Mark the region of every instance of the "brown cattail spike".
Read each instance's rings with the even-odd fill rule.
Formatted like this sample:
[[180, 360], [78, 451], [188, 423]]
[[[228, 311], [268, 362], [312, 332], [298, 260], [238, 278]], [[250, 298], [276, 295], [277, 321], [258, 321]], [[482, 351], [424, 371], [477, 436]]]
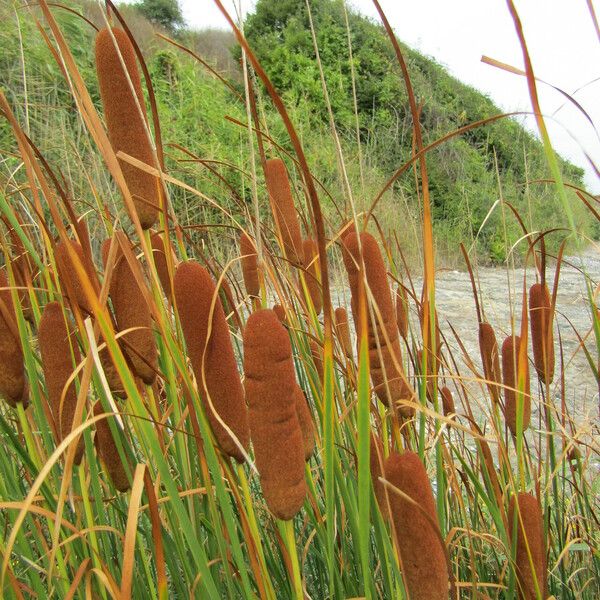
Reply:
[[538, 376], [543, 383], [549, 384], [553, 381], [555, 364], [553, 330], [553, 321], [551, 300], [548, 288], [545, 284], [536, 283], [531, 286], [529, 293], [529, 309], [531, 328], [531, 335], [534, 358], [534, 363]]
[[307, 399], [301, 387], [297, 384], [295, 394], [295, 403], [298, 420], [304, 443], [304, 452], [305, 460], [308, 461], [313, 453], [315, 445], [315, 438], [314, 425]]
[[[68, 382], [81, 358], [76, 339], [70, 334], [60, 305], [56, 302], [52, 302], [44, 308], [39, 325], [38, 339], [49, 405], [53, 416], [59, 443], [71, 432], [77, 403], [77, 393], [74, 380]], [[79, 465], [83, 452], [83, 441], [80, 437], [75, 457], [75, 463]]]
[[[368, 341], [371, 377], [377, 397], [388, 406], [396, 405], [404, 400], [412, 399], [413, 395], [407, 383], [402, 368], [402, 356], [400, 348], [398, 327], [385, 265], [378, 244], [373, 236], [365, 232], [360, 234], [360, 238], [353, 230], [343, 237], [343, 257], [348, 275], [352, 298], [352, 308], [355, 324], [359, 322], [359, 288], [361, 273], [361, 265], [364, 260], [366, 280], [369, 288], [367, 298], [372, 296], [375, 324], [368, 314]], [[410, 417], [414, 412], [411, 407], [400, 404], [400, 411], [403, 417]]]
[[[87, 314], [93, 314], [93, 306], [85, 289], [98, 296], [99, 286], [95, 270], [93, 266], [85, 255], [83, 248], [78, 242], [70, 240], [66, 242], [60, 241], [55, 245], [54, 253], [62, 290], [68, 297], [70, 305], [73, 310], [76, 305]], [[79, 267], [83, 268], [85, 278], [80, 274]]]
[[[174, 278], [175, 299], [187, 349], [209, 422], [219, 445], [225, 453], [240, 462], [244, 462], [244, 455], [238, 445], [239, 444], [246, 450], [249, 446], [249, 435], [248, 418], [243, 389], [222, 304], [217, 294], [215, 284], [207, 270], [194, 261], [188, 261], [179, 265]], [[219, 419], [231, 430], [237, 439], [237, 444], [219, 420]]]
[[[518, 403], [522, 398], [522, 431], [525, 431], [529, 425], [531, 413], [530, 382], [528, 361], [525, 359], [522, 364], [519, 359], [521, 343], [520, 336], [509, 336], [504, 341], [502, 347], [502, 363], [505, 405], [505, 416], [506, 422], [513, 436], [517, 434], [517, 413]], [[519, 380], [518, 375], [520, 366], [524, 370], [525, 376], [524, 387], [523, 394], [514, 390], [519, 390]]]
[[[114, 486], [120, 492], [124, 492], [128, 490], [130, 486], [130, 482], [122, 462], [108, 422], [106, 418], [96, 421], [96, 433], [94, 441], [99, 455]], [[98, 415], [105, 412], [100, 403], [97, 403], [94, 409], [94, 414]], [[117, 425], [115, 420], [115, 426]]]
[[405, 288], [401, 285], [399, 285], [396, 292], [396, 315], [399, 332], [402, 337], [406, 340], [408, 336], [408, 300]]
[[544, 541], [543, 520], [539, 502], [533, 495], [522, 492], [516, 497], [512, 496], [509, 505], [509, 514], [508, 523], [511, 540], [516, 536], [516, 556], [515, 560], [518, 584], [519, 600], [534, 600], [547, 597], [546, 580], [546, 550]]
[[278, 319], [282, 324], [286, 324], [286, 314], [285, 310], [283, 306], [279, 304], [274, 304], [272, 308]]
[[306, 485], [304, 476], [305, 460], [304, 442], [297, 414], [295, 396], [297, 387], [289, 335], [272, 310], [261, 310], [252, 314], [248, 320], [244, 333], [244, 362], [246, 397], [248, 401], [250, 428], [256, 463], [260, 475], [262, 490], [269, 509], [278, 519], [289, 520], [300, 510], [306, 495]]
[[[125, 246], [132, 254], [133, 250], [131, 243], [122, 232], [117, 232], [112, 243], [117, 245], [116, 255], [110, 281], [109, 292], [113, 307], [115, 318], [119, 331], [132, 330], [122, 336], [124, 351], [130, 362], [133, 370], [147, 385], [151, 385], [155, 380], [158, 367], [157, 349], [152, 329], [152, 317], [148, 305], [132, 269], [122, 249]], [[102, 247], [102, 252], [105, 269], [108, 265], [111, 240], [106, 240]], [[138, 275], [141, 276], [141, 267]]]
[[387, 489], [398, 550], [400, 555], [403, 579], [411, 600], [448, 600], [449, 584], [445, 550], [440, 537], [434, 498], [427, 474], [418, 454], [408, 451], [403, 454], [391, 453], [385, 463], [385, 478], [394, 487], [414, 501], [410, 502], [391, 488]]
[[311, 338], [309, 342], [311, 357], [321, 385], [323, 384], [324, 380], [323, 352], [321, 345], [315, 340]]
[[348, 317], [346, 309], [342, 307], [335, 308], [335, 317], [336, 331], [341, 348], [348, 357], [352, 357], [352, 347], [350, 329]]
[[311, 239], [306, 239], [303, 243], [305, 274], [305, 281], [316, 315], [321, 313], [323, 300], [322, 297], [321, 278], [318, 255], [318, 246], [316, 241]]
[[28, 396], [25, 375], [23, 351], [19, 334], [12, 295], [6, 274], [3, 269], [0, 274], [0, 396], [10, 405], [14, 407], [21, 401], [26, 406], [28, 402]]
[[258, 256], [253, 242], [249, 236], [244, 232], [240, 236], [240, 248], [242, 272], [246, 293], [251, 297], [259, 297], [260, 293], [260, 285], [258, 269]]
[[301, 265], [303, 261], [303, 250], [301, 233], [286, 167], [282, 160], [278, 158], [266, 160], [265, 167], [265, 178], [277, 229], [282, 242], [286, 258], [296, 265]]
[[491, 396], [494, 402], [498, 403], [500, 399], [500, 385], [501, 381], [499, 352], [495, 334], [493, 327], [488, 322], [481, 322], [479, 325], [479, 345], [484, 375]]
[[[105, 28], [98, 33], [96, 39], [96, 64], [101, 98], [110, 141], [116, 154], [121, 151], [150, 166], [155, 167], [154, 154], [147, 133], [147, 120], [143, 94], [134, 49], [125, 31], [113, 27], [112, 32]], [[158, 178], [120, 159], [121, 169], [134, 203], [142, 228], [148, 229], [155, 223], [160, 205], [160, 183]]]
[[440, 391], [440, 394], [442, 402], [443, 414], [446, 416], [456, 413], [452, 392], [447, 386], [443, 386]]

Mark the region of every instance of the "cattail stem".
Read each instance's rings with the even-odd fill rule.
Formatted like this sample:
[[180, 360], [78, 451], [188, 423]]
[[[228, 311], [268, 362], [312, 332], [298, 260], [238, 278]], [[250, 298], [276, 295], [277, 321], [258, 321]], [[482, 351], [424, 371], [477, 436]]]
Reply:
[[292, 572], [292, 578], [294, 597], [297, 600], [303, 600], [304, 597], [297, 550], [293, 521], [280, 521], [280, 527], [284, 530], [287, 548], [291, 562]]

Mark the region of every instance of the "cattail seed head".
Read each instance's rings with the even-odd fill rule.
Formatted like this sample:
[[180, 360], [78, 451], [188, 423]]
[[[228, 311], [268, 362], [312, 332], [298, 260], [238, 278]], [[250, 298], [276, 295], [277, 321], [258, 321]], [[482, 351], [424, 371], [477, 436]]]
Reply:
[[[364, 232], [358, 236], [355, 231], [350, 231], [343, 237], [343, 258], [348, 275], [352, 298], [351, 303], [355, 324], [359, 323], [359, 284], [361, 257], [364, 262], [366, 281], [373, 299], [373, 303], [381, 315], [381, 320], [375, 311], [375, 325], [368, 315], [368, 341], [371, 377], [377, 397], [385, 404], [389, 406], [395, 405], [403, 400], [411, 400], [413, 395], [408, 385], [402, 369], [402, 358], [395, 312], [385, 266], [377, 241], [371, 234]], [[411, 407], [400, 405], [400, 413], [405, 417], [411, 416], [414, 412]]]
[[250, 428], [256, 463], [260, 476], [263, 494], [270, 510], [278, 519], [289, 520], [300, 510], [306, 495], [306, 485], [304, 475], [305, 456], [304, 441], [297, 414], [295, 397], [297, 385], [289, 335], [272, 310], [259, 310], [249, 317], [244, 332], [244, 363], [246, 398], [248, 403]]
[[535, 600], [547, 597], [546, 582], [546, 552], [544, 540], [543, 520], [539, 502], [534, 496], [528, 493], [520, 492], [516, 498], [512, 495], [509, 505], [508, 523], [511, 540], [516, 536], [516, 566], [518, 585], [519, 600]]
[[305, 280], [314, 309], [317, 315], [321, 313], [323, 300], [322, 298], [321, 277], [319, 263], [318, 246], [316, 240], [309, 239], [305, 239], [303, 243], [303, 248], [305, 272]]
[[[120, 492], [126, 492], [130, 486], [130, 482], [122, 462], [107, 419], [105, 418], [96, 422], [96, 434], [94, 440], [98, 453], [115, 488]], [[94, 409], [94, 414], [98, 415], [104, 412], [102, 405], [98, 402]], [[115, 426], [118, 426], [115, 420]]]
[[447, 386], [443, 386], [440, 391], [441, 398], [442, 402], [443, 414], [446, 416], [456, 413], [454, 402], [453, 395], [451, 391]]
[[285, 256], [294, 264], [301, 265], [303, 261], [303, 250], [301, 233], [285, 163], [277, 157], [266, 161], [265, 168], [265, 178], [277, 229], [283, 244]]
[[336, 331], [340, 345], [347, 357], [352, 357], [352, 347], [350, 329], [347, 311], [342, 306], [335, 309], [334, 315], [335, 317]]
[[258, 256], [253, 242], [249, 236], [243, 231], [240, 236], [240, 248], [242, 272], [246, 293], [251, 297], [259, 297], [260, 293], [260, 285], [258, 269]]
[[273, 311], [276, 315], [281, 324], [285, 324], [286, 322], [286, 314], [285, 310], [283, 306], [279, 304], [274, 304], [272, 308]]
[[309, 341], [311, 355], [317, 374], [322, 386], [324, 379], [323, 352], [322, 348], [312, 337]]
[[[131, 243], [122, 232], [118, 232], [113, 242], [117, 247], [114, 265], [111, 275], [109, 290], [116, 322], [119, 331], [134, 329], [119, 338], [123, 341], [124, 352], [129, 360], [134, 373], [149, 386], [154, 382], [158, 368], [157, 350], [152, 328], [152, 315], [130, 265], [122, 250], [121, 244], [133, 251]], [[106, 269], [110, 250], [111, 240], [106, 240], [102, 246], [103, 261]]]
[[396, 292], [396, 316], [399, 332], [403, 339], [407, 340], [408, 334], [408, 300], [406, 291], [402, 285], [398, 285]]
[[[68, 387], [64, 390], [67, 384], [81, 358], [76, 339], [71, 335], [59, 302], [50, 302], [44, 309], [39, 324], [38, 339], [49, 405], [52, 413], [59, 444], [71, 431], [77, 403], [77, 392], [74, 380], [70, 381]], [[80, 437], [75, 457], [75, 463], [79, 465], [83, 452], [83, 439]]]
[[3, 269], [0, 273], [0, 395], [10, 406], [15, 407], [17, 403], [22, 402], [25, 407], [28, 403], [28, 395], [25, 375], [23, 351], [19, 335], [13, 300], [6, 273]]
[[[100, 92], [109, 138], [115, 152], [121, 151], [150, 166], [154, 167], [154, 154], [147, 135], [147, 120], [143, 94], [134, 49], [125, 31], [113, 27], [112, 32], [117, 43], [118, 51], [110, 31], [105, 28], [97, 34], [95, 47], [97, 72]], [[126, 162], [121, 160], [120, 165], [142, 227], [147, 230], [155, 223], [160, 205], [160, 184], [158, 178]]]
[[553, 320], [550, 294], [547, 286], [540, 283], [536, 283], [531, 286], [529, 293], [529, 311], [531, 327], [531, 335], [535, 367], [541, 382], [549, 384], [553, 381], [555, 363], [553, 333]]
[[297, 384], [295, 392], [295, 406], [299, 424], [302, 434], [305, 460], [308, 461], [313, 453], [315, 445], [315, 436], [314, 425], [310, 408], [306, 397], [301, 387]]
[[522, 398], [522, 430], [525, 431], [529, 426], [531, 411], [529, 368], [527, 359], [523, 362], [523, 366], [525, 373], [525, 382], [523, 394], [515, 391], [519, 389], [519, 381], [518, 376], [520, 363], [519, 359], [521, 340], [520, 336], [509, 336], [504, 341], [502, 347], [502, 364], [504, 391], [505, 405], [504, 409], [506, 422], [513, 435], [517, 434], [517, 411], [519, 399]]
[[[207, 270], [194, 261], [187, 261], [179, 265], [175, 273], [174, 284], [175, 299], [188, 353], [209, 422], [219, 445], [225, 453], [240, 462], [245, 460], [238, 443], [246, 450], [249, 446], [249, 435], [248, 418], [243, 389], [222, 304], [216, 292], [216, 285]], [[221, 419], [237, 439], [237, 444], [215, 415]]]
[[[68, 242], [60, 241], [55, 245], [54, 253], [60, 279], [61, 288], [68, 298], [70, 306], [74, 311], [74, 306], [76, 305], [87, 314], [93, 314], [93, 306], [85, 290], [88, 283], [95, 295], [98, 296], [99, 286], [95, 270], [86, 256], [82, 246], [77, 242], [73, 240], [69, 240]], [[76, 266], [76, 260], [83, 267], [87, 280], [85, 286]]]
[[500, 359], [497, 341], [493, 327], [488, 322], [481, 322], [479, 325], [479, 344], [484, 376], [488, 382], [487, 385], [491, 396], [494, 402], [498, 403], [500, 399], [500, 385], [501, 381], [500, 366]]
[[423, 513], [427, 514], [439, 530], [434, 498], [430, 483], [424, 466], [416, 453], [406, 451], [401, 455], [393, 452], [385, 462], [385, 478], [389, 483], [412, 499], [419, 506], [416, 506], [389, 488], [387, 492], [390, 504], [393, 523], [403, 571], [403, 579], [411, 600], [448, 600], [449, 584], [445, 550], [436, 530]]

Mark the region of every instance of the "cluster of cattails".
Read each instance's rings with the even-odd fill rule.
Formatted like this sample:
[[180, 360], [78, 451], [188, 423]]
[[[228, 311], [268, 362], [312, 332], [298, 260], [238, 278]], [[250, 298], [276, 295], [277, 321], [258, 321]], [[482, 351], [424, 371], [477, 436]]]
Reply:
[[374, 237], [366, 232], [358, 234], [350, 230], [343, 238], [343, 257], [348, 276], [351, 293], [351, 305], [360, 345], [361, 332], [359, 316], [361, 298], [369, 298], [368, 306], [373, 310], [374, 320], [367, 310], [367, 331], [371, 379], [378, 398], [386, 405], [398, 407], [403, 417], [410, 417], [413, 413], [413, 409], [402, 401], [412, 400], [413, 395], [403, 371], [398, 329], [394, 304], [381, 251]]
[[307, 492], [305, 477], [305, 460], [312, 452], [313, 424], [304, 396], [297, 383], [289, 335], [273, 311], [264, 309], [253, 313], [248, 319], [244, 332], [244, 366], [246, 399], [248, 404], [250, 431], [256, 464], [259, 472], [263, 494], [269, 510], [279, 519], [289, 520], [300, 510]]
[[[155, 167], [154, 154], [149, 137], [147, 119], [140, 77], [134, 49], [125, 31], [116, 28], [110, 29], [104, 28], [97, 34], [95, 47], [97, 72], [100, 92], [109, 138], [115, 153], [123, 152], [151, 167]], [[156, 221], [160, 207], [161, 183], [157, 177], [121, 159], [119, 163], [141, 225], [145, 229], [150, 228]]]

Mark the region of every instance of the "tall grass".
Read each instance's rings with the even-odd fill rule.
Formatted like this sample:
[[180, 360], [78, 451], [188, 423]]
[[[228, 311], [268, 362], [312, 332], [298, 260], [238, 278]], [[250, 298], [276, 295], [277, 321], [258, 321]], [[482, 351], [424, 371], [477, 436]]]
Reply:
[[[19, 109], [0, 90], [0, 111], [15, 143], [3, 151], [0, 236], [6, 277], [0, 291], [1, 339], [0, 478], [0, 590], [5, 598], [427, 598], [545, 598], [597, 598], [600, 590], [596, 414], [577, 420], [565, 376], [573, 366], [556, 325], [562, 251], [556, 256], [554, 286], [529, 301], [528, 270], [516, 270], [505, 294], [515, 299], [512, 322], [490, 324], [476, 282], [475, 258], [464, 251], [479, 319], [452, 324], [456, 345], [442, 335], [436, 301], [436, 267], [427, 174], [429, 151], [465, 129], [425, 146], [408, 66], [382, 13], [406, 85], [414, 127], [414, 150], [362, 212], [348, 192], [343, 230], [333, 229], [321, 210], [320, 197], [328, 192], [314, 176], [290, 112], [233, 21], [229, 21], [244, 53], [249, 138], [240, 137], [242, 158], [254, 162], [242, 175], [256, 196], [232, 205], [203, 192], [164, 168], [164, 153], [151, 79], [135, 44], [126, 61], [138, 61], [147, 95], [133, 81], [119, 83], [119, 110], [129, 111], [144, 149], [116, 144], [91, 96], [67, 34], [55, 19], [61, 8], [40, 0], [39, 10], [30, 12], [69, 85], [74, 116], [84, 145], [94, 148], [95, 163], [73, 174], [46, 160]], [[393, 182], [412, 170], [422, 208], [422, 274], [402, 262], [405, 223], [400, 216], [392, 229], [380, 227], [376, 204]], [[600, 332], [597, 281], [582, 271], [592, 326], [576, 333], [590, 372], [598, 379]], [[184, 193], [192, 215], [202, 206], [221, 212], [223, 226], [196, 234], [201, 222], [184, 227], [171, 198]], [[527, 75], [552, 177], [566, 209], [574, 192], [561, 178], [536, 100], [533, 68], [527, 60]], [[526, 234], [514, 249], [546, 286], [547, 255], [538, 234]], [[271, 137], [260, 106], [271, 102], [281, 117], [287, 136]], [[118, 48], [132, 41], [110, 0], [105, 24], [119, 25]], [[99, 171], [114, 182], [114, 198], [107, 200], [94, 185]], [[465, 347], [459, 334], [469, 328], [480, 333], [481, 353]], [[230, 235], [242, 241], [233, 258], [213, 251]], [[212, 175], [229, 195], [228, 165], [215, 165]], [[76, 204], [71, 178], [88, 183]], [[598, 199], [577, 190], [596, 216]], [[502, 374], [496, 334], [510, 333], [502, 347]], [[154, 184], [149, 193], [131, 187], [139, 180]], [[348, 318], [349, 299], [344, 269], [350, 274], [352, 319]], [[8, 368], [24, 381], [5, 386]], [[242, 362], [249, 426], [241, 385]], [[530, 421], [530, 407], [541, 416]]]

